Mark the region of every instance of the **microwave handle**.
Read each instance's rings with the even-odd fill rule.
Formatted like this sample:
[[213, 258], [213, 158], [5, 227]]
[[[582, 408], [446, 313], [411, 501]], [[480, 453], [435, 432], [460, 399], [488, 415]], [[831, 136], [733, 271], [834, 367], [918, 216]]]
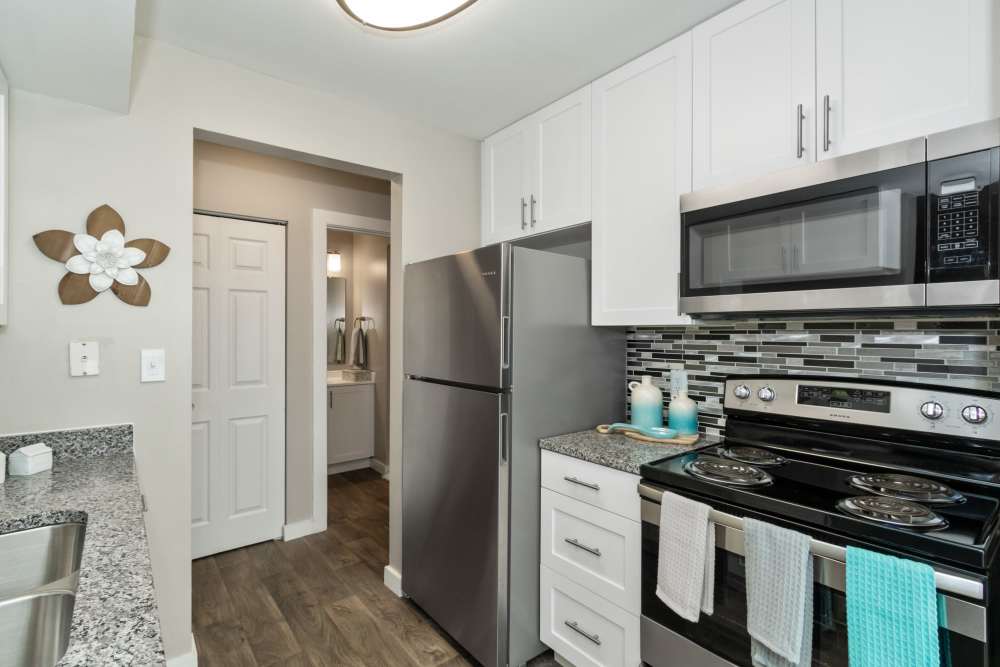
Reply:
[[[935, 570], [935, 584], [938, 590], [981, 601], [984, 599], [984, 587], [982, 582]], [[810, 539], [810, 552], [814, 555], [843, 565], [846, 564], [846, 548], [817, 540]], [[712, 509], [709, 515], [709, 520], [716, 525], [743, 533], [744, 527], [742, 518]], [[658, 504], [664, 491], [645, 484], [640, 484], [638, 488], [640, 497]], [[652, 512], [646, 509], [647, 503], [643, 503], [642, 521], [659, 525], [659, 509], [652, 505]]]

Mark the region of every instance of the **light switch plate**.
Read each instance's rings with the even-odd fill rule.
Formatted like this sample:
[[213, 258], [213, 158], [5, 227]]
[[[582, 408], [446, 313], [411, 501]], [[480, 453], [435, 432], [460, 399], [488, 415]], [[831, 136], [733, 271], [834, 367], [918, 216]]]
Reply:
[[141, 352], [141, 382], [161, 382], [165, 381], [165, 349], [143, 349]]
[[100, 344], [96, 341], [71, 341], [69, 345], [70, 376], [74, 377], [98, 375], [100, 371], [99, 365], [100, 359]]

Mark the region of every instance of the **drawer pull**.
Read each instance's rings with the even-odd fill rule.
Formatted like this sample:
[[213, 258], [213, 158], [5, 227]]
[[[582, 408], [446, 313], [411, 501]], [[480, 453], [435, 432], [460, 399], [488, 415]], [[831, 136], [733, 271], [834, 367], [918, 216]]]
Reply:
[[576, 621], [565, 621], [565, 625], [590, 641], [596, 645], [601, 646], [601, 641], [599, 635], [589, 633], [582, 629]]
[[568, 476], [564, 476], [564, 480], [596, 491], [600, 491], [600, 486], [595, 483], [591, 483], [583, 481], [575, 477]]
[[591, 547], [583, 544], [574, 538], [565, 538], [565, 542], [577, 548], [592, 554], [598, 557], [603, 556], [599, 548]]

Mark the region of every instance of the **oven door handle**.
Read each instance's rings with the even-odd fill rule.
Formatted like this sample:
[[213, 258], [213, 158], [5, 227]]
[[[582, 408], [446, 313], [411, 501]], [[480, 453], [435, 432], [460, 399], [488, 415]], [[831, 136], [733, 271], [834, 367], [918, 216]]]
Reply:
[[[717, 538], [717, 547], [738, 555], [744, 555], [743, 548], [744, 526], [742, 518], [712, 509], [708, 519], [718, 527]], [[984, 587], [982, 582], [935, 569], [935, 585], [939, 591], [958, 595], [980, 601], [984, 601]], [[810, 539], [810, 552], [816, 557], [830, 561], [832, 565], [840, 566], [835, 574], [838, 579], [843, 576], [846, 565], [846, 548], [816, 540]], [[643, 522], [659, 525], [659, 504], [663, 494], [662, 490], [646, 484], [639, 484], [639, 494], [643, 499], [641, 513]], [[830, 586], [839, 590], [845, 589], [837, 586]], [[818, 580], [820, 572], [816, 571]]]

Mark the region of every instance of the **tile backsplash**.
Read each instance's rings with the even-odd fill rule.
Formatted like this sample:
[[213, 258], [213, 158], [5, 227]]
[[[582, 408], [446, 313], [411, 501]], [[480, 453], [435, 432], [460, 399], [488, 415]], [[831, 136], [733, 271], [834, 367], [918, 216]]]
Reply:
[[1000, 320], [985, 318], [923, 319], [844, 319], [830, 320], [784, 320], [708, 321], [686, 326], [633, 328], [627, 334], [626, 371], [629, 382], [649, 374], [664, 392], [665, 404], [669, 403], [669, 371], [681, 368], [688, 370], [690, 396], [698, 402], [700, 429], [709, 434], [723, 434], [726, 423], [722, 414], [724, 379], [729, 374], [808, 374], [896, 379], [948, 386], [1000, 390]]

